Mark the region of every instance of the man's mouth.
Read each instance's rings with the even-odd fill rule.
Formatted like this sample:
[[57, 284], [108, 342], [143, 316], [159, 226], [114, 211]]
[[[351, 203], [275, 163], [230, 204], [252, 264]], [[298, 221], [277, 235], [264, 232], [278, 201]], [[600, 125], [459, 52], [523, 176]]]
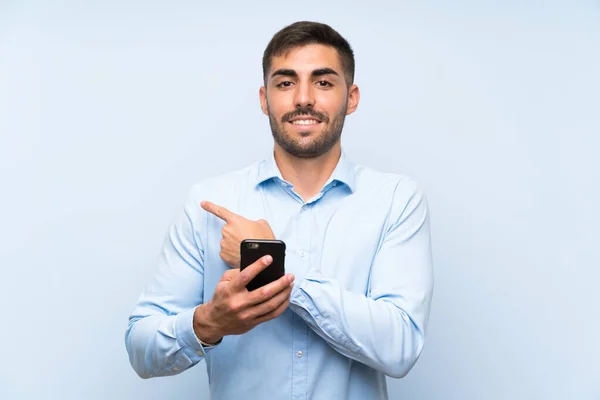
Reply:
[[296, 119], [294, 120], [289, 121], [289, 122], [294, 125], [315, 125], [320, 123], [322, 121], [319, 121], [315, 119]]

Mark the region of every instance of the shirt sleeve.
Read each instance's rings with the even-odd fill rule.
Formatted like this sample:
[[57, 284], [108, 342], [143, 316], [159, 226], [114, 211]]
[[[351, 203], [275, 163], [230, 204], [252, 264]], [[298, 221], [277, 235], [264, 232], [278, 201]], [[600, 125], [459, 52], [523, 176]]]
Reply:
[[205, 219], [196, 200], [192, 189], [185, 204], [170, 226], [164, 241], [158, 260], [158, 269], [145, 288], [129, 318], [129, 324], [124, 338], [131, 365], [140, 377], [147, 378], [177, 374], [198, 363], [215, 346], [203, 347], [195, 334], [192, 323], [195, 308], [202, 303], [203, 297], [204, 267], [204, 253], [198, 225], [204, 227]]
[[311, 328], [341, 354], [397, 378], [405, 376], [416, 362], [423, 349], [433, 290], [433, 274], [428, 209], [425, 197], [413, 182], [402, 186], [402, 181], [396, 188], [385, 236], [371, 266], [368, 293], [364, 294], [347, 291], [333, 277], [325, 276], [317, 269], [310, 269], [305, 278], [293, 290], [289, 307], [304, 319]]

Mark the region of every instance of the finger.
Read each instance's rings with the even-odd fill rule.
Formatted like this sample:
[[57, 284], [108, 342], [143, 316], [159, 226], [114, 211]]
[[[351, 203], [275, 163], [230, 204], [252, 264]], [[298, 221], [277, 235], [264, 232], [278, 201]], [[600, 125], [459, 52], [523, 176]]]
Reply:
[[226, 208], [215, 204], [208, 201], [202, 201], [200, 204], [203, 209], [219, 218], [228, 223], [233, 219], [238, 216], [238, 215], [230, 211]]
[[254, 291], [250, 292], [248, 304], [253, 305], [259, 304], [268, 300], [292, 285], [295, 278], [293, 274], [289, 273], [278, 279]]
[[275, 318], [281, 315], [288, 308], [289, 304], [289, 298], [287, 298], [274, 310], [257, 318], [253, 321], [253, 324], [257, 325]]
[[266, 301], [262, 303], [256, 305], [252, 307], [248, 310], [252, 315], [253, 319], [258, 318], [272, 311], [277, 309], [281, 304], [289, 299], [293, 286], [294, 285], [288, 285], [285, 289], [275, 295]]
[[272, 262], [272, 256], [267, 255], [260, 258], [255, 262], [251, 264], [240, 272], [237, 277], [236, 284], [240, 289], [245, 288], [248, 283], [259, 273], [268, 267]]

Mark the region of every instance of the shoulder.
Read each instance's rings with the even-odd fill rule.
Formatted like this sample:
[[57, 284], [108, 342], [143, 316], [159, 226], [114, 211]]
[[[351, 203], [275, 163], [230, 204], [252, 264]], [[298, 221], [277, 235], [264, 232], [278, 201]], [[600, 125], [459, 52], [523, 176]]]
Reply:
[[389, 193], [398, 198], [409, 197], [422, 192], [421, 188], [416, 178], [407, 174], [395, 172], [382, 172], [366, 166], [355, 164], [356, 189], [358, 192], [363, 191], [371, 192], [376, 190], [382, 193]]
[[382, 172], [366, 166], [355, 165], [356, 176], [356, 194], [359, 196], [367, 196], [369, 203], [373, 203], [386, 208], [390, 219], [397, 222], [404, 220], [416, 210], [421, 209], [426, 215], [428, 206], [426, 197], [421, 186], [416, 178], [408, 174], [395, 172]]
[[242, 168], [218, 175], [205, 178], [196, 182], [189, 188], [188, 197], [188, 203], [192, 202], [197, 205], [203, 200], [208, 200], [215, 203], [223, 205], [229, 203], [231, 199], [237, 198], [239, 194], [253, 188], [255, 185], [258, 167], [263, 161], [258, 161]]

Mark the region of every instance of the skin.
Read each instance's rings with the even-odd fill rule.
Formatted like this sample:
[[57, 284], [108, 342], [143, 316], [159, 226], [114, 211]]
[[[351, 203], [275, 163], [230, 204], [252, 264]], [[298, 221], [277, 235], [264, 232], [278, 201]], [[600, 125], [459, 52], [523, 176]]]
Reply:
[[[338, 53], [334, 48], [317, 43], [292, 49], [272, 59], [271, 70], [267, 72], [266, 84], [258, 90], [262, 112], [268, 116], [274, 139], [274, 152], [275, 160], [283, 178], [294, 186], [294, 190], [306, 201], [317, 194], [331, 175], [337, 164], [341, 153], [340, 137], [345, 117], [355, 111], [359, 103], [360, 93], [357, 86], [346, 82]], [[250, 293], [245, 287], [255, 276], [273, 262], [268, 255], [241, 271], [239, 270], [240, 258], [240, 244], [243, 239], [275, 239], [272, 229], [266, 220], [251, 221], [209, 201], [202, 201], [201, 207], [224, 221], [220, 257], [233, 269], [226, 271], [217, 286], [213, 298], [195, 309], [193, 325], [197, 337], [204, 342], [215, 343], [225, 336], [245, 333], [259, 324], [277, 317], [283, 313], [288, 306], [295, 276], [289, 274]], [[311, 125], [294, 125], [289, 121], [294, 118], [315, 119], [319, 122]]]

